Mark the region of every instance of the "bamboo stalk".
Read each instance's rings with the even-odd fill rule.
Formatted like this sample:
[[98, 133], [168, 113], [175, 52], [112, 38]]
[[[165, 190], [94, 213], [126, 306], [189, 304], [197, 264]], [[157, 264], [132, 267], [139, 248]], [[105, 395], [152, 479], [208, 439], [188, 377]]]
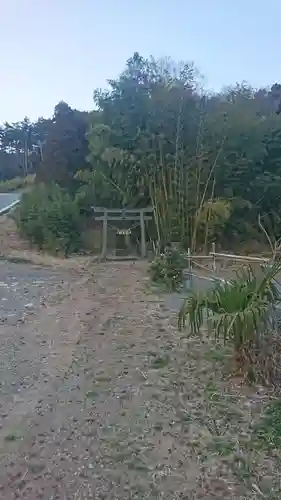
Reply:
[[212, 246], [213, 263], [212, 265], [213, 271], [215, 274], [216, 272], [216, 259], [215, 248], [215, 244], [213, 241]]
[[[246, 256], [232, 254], [218, 253], [214, 252], [214, 256], [221, 257], [232, 260], [242, 260], [252, 262], [260, 262], [262, 263], [271, 261], [271, 259], [266, 258], [262, 258]], [[213, 252], [210, 252], [211, 257], [213, 254]]]

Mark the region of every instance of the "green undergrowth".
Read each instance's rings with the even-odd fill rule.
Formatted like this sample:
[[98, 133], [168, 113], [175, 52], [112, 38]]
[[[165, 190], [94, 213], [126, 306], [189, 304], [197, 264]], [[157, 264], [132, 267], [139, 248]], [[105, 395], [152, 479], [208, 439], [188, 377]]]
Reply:
[[50, 186], [38, 185], [28, 193], [24, 193], [20, 205], [16, 210], [14, 216], [20, 234], [40, 250], [43, 250], [52, 254], [61, 254], [67, 257], [71, 254], [79, 252], [83, 245], [82, 238], [83, 220], [78, 206], [73, 198], [64, 190], [54, 184]]
[[29, 175], [25, 177], [16, 177], [12, 179], [0, 182], [0, 192], [3, 193], [18, 191], [21, 191], [31, 187], [34, 183], [35, 177], [34, 175]]

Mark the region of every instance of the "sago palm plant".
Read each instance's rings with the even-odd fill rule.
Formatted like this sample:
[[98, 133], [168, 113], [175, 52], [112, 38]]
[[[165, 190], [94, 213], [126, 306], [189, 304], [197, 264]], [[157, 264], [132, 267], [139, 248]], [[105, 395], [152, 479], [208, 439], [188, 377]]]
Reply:
[[192, 332], [197, 334], [206, 319], [210, 332], [218, 340], [229, 341], [233, 343], [236, 353], [236, 359], [240, 361], [251, 356], [251, 350], [256, 349], [260, 344], [261, 337], [272, 328], [272, 316], [273, 310], [281, 299], [280, 293], [274, 280], [281, 269], [281, 263], [279, 260], [258, 276], [250, 265], [239, 270], [235, 279], [225, 282], [221, 282], [213, 289], [201, 294], [190, 294], [185, 300], [179, 313], [178, 322], [180, 330], [189, 322]]

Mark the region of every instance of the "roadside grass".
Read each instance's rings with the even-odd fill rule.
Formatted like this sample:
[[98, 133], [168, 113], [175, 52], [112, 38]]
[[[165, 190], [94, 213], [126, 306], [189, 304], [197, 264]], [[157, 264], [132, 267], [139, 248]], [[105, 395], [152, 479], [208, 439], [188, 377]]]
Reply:
[[35, 180], [35, 175], [32, 174], [25, 177], [16, 177], [12, 179], [0, 182], [0, 193], [6, 193], [10, 192], [26, 190], [27, 189], [33, 185]]

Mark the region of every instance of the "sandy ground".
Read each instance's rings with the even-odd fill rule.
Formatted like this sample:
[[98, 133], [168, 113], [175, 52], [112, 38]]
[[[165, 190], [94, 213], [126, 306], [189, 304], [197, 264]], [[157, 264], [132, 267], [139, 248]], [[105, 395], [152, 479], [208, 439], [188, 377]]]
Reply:
[[[1, 316], [0, 335], [0, 432], [1, 458], [6, 456], [7, 444], [17, 440], [17, 433], [22, 428], [29, 429], [29, 421], [33, 427], [33, 418], [47, 405], [48, 398], [52, 397], [72, 362], [72, 357], [82, 330], [82, 318], [91, 311], [87, 288], [88, 276], [56, 269], [46, 269], [25, 264], [16, 264], [1, 262], [0, 269]], [[0, 483], [3, 488], [3, 472], [6, 476], [5, 461], [1, 463], [1, 478]], [[2, 498], [14, 498], [14, 492], [10, 496], [5, 493]]]
[[[62, 274], [60, 284], [52, 282], [54, 274], [50, 269], [50, 284], [44, 286], [45, 298], [36, 302], [32, 311], [16, 325], [1, 324], [0, 461], [0, 498], [4, 500], [21, 499], [71, 500], [76, 499], [184, 499], [189, 500], [234, 499], [257, 500], [261, 498], [280, 499], [278, 464], [266, 450], [252, 446], [253, 420], [258, 417], [268, 397], [261, 388], [248, 390], [223, 378], [222, 361], [229, 359], [224, 351], [217, 351], [203, 339], [188, 338], [185, 333], [180, 334], [176, 327], [176, 315], [167, 309], [165, 297], [160, 299], [148, 292], [145, 263], [120, 263], [94, 265], [78, 273]], [[33, 278], [34, 269], [27, 266], [26, 271]], [[272, 496], [264, 496], [268, 490]]]
[[44, 303], [50, 293], [63, 287], [65, 279], [69, 278], [68, 274], [63, 275], [63, 273], [57, 270], [45, 269], [41, 267], [22, 264], [17, 264], [2, 260], [0, 264], [0, 324], [5, 325], [17, 326], [19, 322], [24, 320], [25, 316], [32, 314], [36, 310], [37, 306]]

